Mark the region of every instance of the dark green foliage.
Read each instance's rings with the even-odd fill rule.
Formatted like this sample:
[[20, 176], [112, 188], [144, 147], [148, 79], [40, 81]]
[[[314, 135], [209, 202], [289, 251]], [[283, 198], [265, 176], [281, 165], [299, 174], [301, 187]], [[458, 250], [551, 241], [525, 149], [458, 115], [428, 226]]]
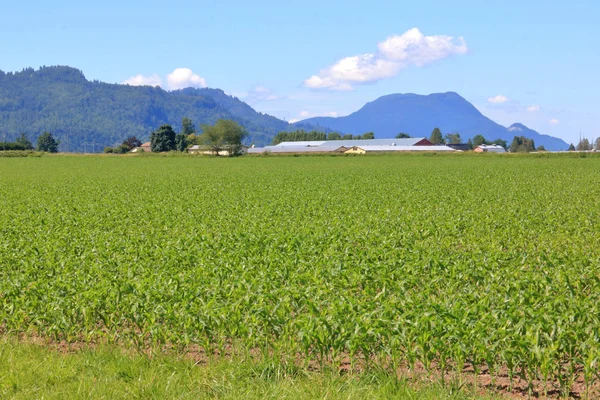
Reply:
[[546, 150], [544, 146], [542, 145], [543, 146], [538, 146], [537, 151], [541, 152], [545, 152]]
[[186, 151], [187, 148], [189, 143], [188, 142], [188, 138], [186, 134], [182, 133], [176, 135], [175, 140], [175, 149], [178, 151], [182, 152]]
[[185, 116], [182, 120], [182, 129], [181, 134], [183, 134], [187, 136], [196, 133], [196, 128], [194, 124], [190, 118], [186, 117]]
[[0, 142], [0, 150], [5, 151], [19, 151], [30, 150], [22, 144], [15, 142]]
[[445, 144], [445, 142], [441, 132], [439, 128], [436, 127], [432, 132], [429, 140], [435, 145], [438, 145]]
[[88, 150], [94, 144], [96, 149], [117, 145], [123, 137], [134, 136], [147, 142], [150, 133], [159, 126], [167, 123], [178, 128], [184, 115], [197, 123], [212, 124], [222, 118], [235, 120], [249, 132], [249, 141], [253, 141], [258, 145], [268, 144], [277, 132], [289, 129], [290, 125], [286, 122], [265, 114], [259, 113], [243, 102], [216, 89], [190, 89], [168, 92], [156, 87], [139, 87], [111, 84], [87, 80], [81, 71], [68, 67], [44, 67], [39, 70], [29, 68], [17, 73], [0, 73], [0, 120], [8, 142], [16, 139], [20, 132], [26, 129], [34, 143], [38, 135], [33, 133], [48, 130], [61, 142], [64, 151], [83, 151], [87, 142]]
[[324, 132], [314, 131], [307, 132], [303, 130], [296, 130], [298, 131], [286, 132], [279, 132], [274, 138], [271, 145], [276, 145], [282, 142], [314, 141], [337, 140], [351, 140], [374, 139], [374, 132], [368, 132], [362, 135], [354, 135], [348, 134], [342, 135], [337, 132], [332, 132], [328, 134]]
[[469, 149], [472, 149], [470, 150], [474, 149], [474, 145], [472, 141], [472, 139], [469, 139], [467, 143], [469, 147]]
[[19, 136], [15, 141], [15, 143], [16, 143], [23, 147], [24, 150], [33, 150], [34, 148], [32, 143], [28, 138], [26, 134], [22, 132]]
[[411, 138], [411, 136], [405, 133], [400, 133], [396, 135], [395, 138], [401, 139], [406, 138]]
[[[273, 139], [271, 144], [276, 145], [282, 142], [310, 141], [321, 141], [328, 140], [327, 134], [325, 132], [313, 131], [307, 132], [303, 130], [296, 130], [298, 131], [286, 132], [279, 132]], [[328, 139], [331, 140], [337, 140], [335, 139]], [[342, 137], [338, 134], [337, 135], [341, 137]]]
[[165, 152], [175, 150], [175, 138], [176, 134], [171, 125], [167, 124], [162, 124], [159, 129], [151, 133], [151, 152]]
[[511, 144], [510, 148], [510, 152], [517, 153], [530, 152], [535, 151], [535, 145], [533, 140], [522, 136], [515, 136]]
[[54, 153], [58, 152], [59, 141], [55, 140], [52, 134], [48, 132], [45, 132], [37, 138], [37, 150], [40, 151]]
[[575, 145], [574, 147], [573, 143], [571, 143], [568, 149], [568, 151], [575, 151]]
[[123, 141], [122, 146], [126, 147], [129, 150], [131, 150], [142, 145], [142, 142], [135, 136], [130, 136]]

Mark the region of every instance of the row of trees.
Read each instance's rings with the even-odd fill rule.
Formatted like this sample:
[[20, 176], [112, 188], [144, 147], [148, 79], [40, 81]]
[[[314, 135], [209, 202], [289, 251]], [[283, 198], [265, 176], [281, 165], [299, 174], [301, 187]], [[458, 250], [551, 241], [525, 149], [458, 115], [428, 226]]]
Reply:
[[[0, 150], [15, 150], [19, 151], [34, 150], [34, 146], [25, 133], [21, 133], [14, 142], [0, 142]], [[54, 153], [58, 152], [58, 148], [60, 141], [56, 140], [51, 133], [45, 132], [39, 136], [37, 140], [37, 144], [35, 148], [38, 151]]]
[[581, 138], [577, 146], [574, 146], [572, 142], [567, 150], [570, 151], [583, 151], [600, 150], [600, 137], [598, 137], [593, 145], [587, 138]]
[[282, 142], [314, 141], [337, 140], [351, 140], [374, 139], [374, 132], [368, 132], [362, 135], [342, 134], [335, 132], [327, 133], [314, 130], [309, 132], [302, 130], [297, 130], [295, 131], [285, 132], [280, 132], [272, 139], [272, 145], [276, 145]]
[[247, 137], [247, 132], [243, 127], [234, 121], [225, 119], [220, 119], [213, 125], [209, 125], [205, 124], [201, 125], [202, 134], [198, 134], [195, 126], [191, 119], [185, 117], [182, 121], [182, 132], [176, 133], [171, 125], [166, 124], [150, 134], [151, 152], [159, 152], [174, 151], [185, 152], [190, 146], [197, 145], [201, 146], [218, 156], [222, 151], [226, 151], [230, 155], [236, 155], [241, 152], [243, 140]]
[[[443, 135], [440, 129], [436, 127], [432, 132], [429, 139], [434, 145], [459, 144], [464, 144], [459, 132], [452, 133], [448, 133], [445, 135]], [[477, 134], [472, 139], [468, 139], [467, 144], [469, 149], [473, 149], [481, 145], [499, 145], [507, 149], [507, 142], [502, 139], [497, 139], [493, 141], [488, 141], [483, 135]], [[411, 137], [407, 135], [402, 133], [395, 137], [402, 137], [399, 135], [406, 135], [404, 137]]]

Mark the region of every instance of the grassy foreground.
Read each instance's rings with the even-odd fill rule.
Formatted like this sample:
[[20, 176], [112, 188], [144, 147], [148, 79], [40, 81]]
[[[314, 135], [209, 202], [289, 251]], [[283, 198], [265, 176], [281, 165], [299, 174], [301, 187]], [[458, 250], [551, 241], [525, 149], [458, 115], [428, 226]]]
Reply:
[[367, 373], [359, 377], [353, 376], [342, 377], [333, 373], [310, 373], [297, 370], [286, 370], [278, 364], [267, 361], [258, 362], [221, 360], [202, 365], [195, 365], [192, 361], [166, 356], [150, 358], [136, 354], [126, 354], [114, 348], [104, 348], [68, 353], [59, 352], [34, 344], [19, 343], [13, 340], [0, 340], [0, 398], [5, 399], [133, 399], [311, 399], [316, 398], [339, 399], [460, 399], [480, 398], [466, 388], [443, 388], [438, 384], [423, 385], [411, 388], [405, 380], [399, 380], [382, 373]]

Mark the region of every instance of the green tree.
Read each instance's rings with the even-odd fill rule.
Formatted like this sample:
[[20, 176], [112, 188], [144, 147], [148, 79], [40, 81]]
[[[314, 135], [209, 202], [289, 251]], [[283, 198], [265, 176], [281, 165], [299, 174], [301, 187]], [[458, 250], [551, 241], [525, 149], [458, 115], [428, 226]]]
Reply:
[[196, 133], [196, 128], [194, 124], [190, 118], [186, 117], [182, 118], [182, 129], [181, 134], [188, 136]]
[[25, 133], [20, 133], [19, 137], [16, 139], [15, 143], [16, 143], [21, 146], [26, 150], [33, 150], [34, 148], [32, 142], [30, 141]]
[[361, 137], [361, 139], [366, 140], [375, 139], [374, 133], [372, 132], [366, 132], [368, 133], [364, 133]]
[[352, 140], [354, 139], [352, 134], [346, 134], [342, 136], [342, 139], [345, 140]]
[[462, 140], [460, 134], [457, 132], [455, 133], [446, 134], [445, 138], [445, 142], [449, 144], [461, 144], [462, 142]]
[[473, 148], [475, 148], [479, 146], [487, 143], [486, 139], [480, 134], [476, 135], [472, 138], [472, 144]]
[[412, 137], [408, 134], [404, 133], [399, 133], [394, 137], [398, 139], [410, 138]]
[[535, 151], [535, 145], [533, 140], [522, 136], [515, 136], [511, 144], [510, 148], [510, 152], [516, 153], [520, 153], [529, 152]]
[[59, 141], [55, 140], [52, 134], [48, 132], [45, 132], [37, 138], [37, 150], [40, 151], [54, 153], [58, 152]]
[[598, 137], [595, 142], [595, 150], [600, 150], [600, 137]]
[[187, 148], [189, 143], [188, 141], [188, 137], [185, 133], [181, 133], [176, 135], [175, 140], [175, 149], [180, 152], [185, 152]]
[[337, 132], [331, 132], [333, 133], [329, 133], [327, 137], [327, 140], [340, 140], [342, 139], [341, 135]]
[[543, 145], [537, 147], [537, 151], [542, 152], [543, 152], [547, 151]]
[[203, 134], [202, 135], [203, 143], [208, 146], [215, 155], [219, 155], [219, 152], [223, 150], [227, 151], [230, 156], [240, 154], [243, 140], [247, 135], [245, 129], [234, 121], [230, 120], [220, 119], [213, 125], [202, 125]]
[[468, 140], [467, 144], [470, 150], [473, 150], [474, 148], [474, 147], [473, 143], [471, 139], [468, 139]]
[[167, 124], [164, 124], [157, 130], [151, 133], [151, 152], [165, 152], [170, 151], [175, 149], [175, 138], [176, 134], [171, 125]]
[[571, 143], [568, 149], [568, 151], [575, 151], [575, 145], [574, 147], [573, 143]]
[[441, 132], [439, 128], [436, 127], [432, 132], [429, 140], [435, 145], [438, 145], [445, 144], [445, 142]]

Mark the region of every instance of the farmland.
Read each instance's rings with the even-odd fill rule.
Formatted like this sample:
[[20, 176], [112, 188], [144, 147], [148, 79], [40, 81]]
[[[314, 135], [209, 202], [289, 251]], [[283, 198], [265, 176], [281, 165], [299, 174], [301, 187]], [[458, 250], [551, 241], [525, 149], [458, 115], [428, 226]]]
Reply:
[[597, 380], [600, 347], [600, 158], [568, 156], [407, 155], [362, 157], [252, 157], [232, 158], [172, 157], [52, 157], [0, 159], [0, 328], [5, 334], [47, 338], [57, 341], [84, 343], [105, 342], [135, 348], [169, 346], [179, 351], [197, 347], [210, 354], [235, 351], [274, 355], [283, 363], [292, 362], [303, 368], [327, 364], [374, 365], [387, 370], [418, 365], [428, 371], [460, 371], [466, 366], [529, 381], [549, 381], [566, 391], [578, 377], [590, 386]]

